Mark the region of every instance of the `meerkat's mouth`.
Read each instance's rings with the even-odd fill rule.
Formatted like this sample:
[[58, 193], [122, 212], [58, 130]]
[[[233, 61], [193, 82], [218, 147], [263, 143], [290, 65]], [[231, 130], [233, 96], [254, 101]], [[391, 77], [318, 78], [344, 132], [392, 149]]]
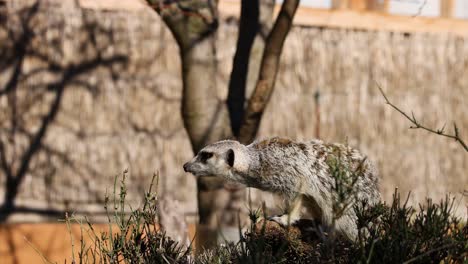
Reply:
[[205, 176], [203, 177], [212, 176], [214, 177], [214, 175], [209, 174], [204, 170], [197, 164], [195, 163], [188, 162], [183, 165], [183, 167], [184, 171], [190, 173], [196, 177], [200, 177]]

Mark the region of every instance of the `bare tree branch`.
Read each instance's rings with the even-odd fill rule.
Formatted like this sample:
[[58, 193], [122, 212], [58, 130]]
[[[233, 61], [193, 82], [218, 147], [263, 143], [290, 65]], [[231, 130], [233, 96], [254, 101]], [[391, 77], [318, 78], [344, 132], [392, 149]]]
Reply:
[[272, 29], [267, 38], [262, 60], [259, 76], [255, 89], [250, 99], [244, 116], [243, 123], [240, 129], [239, 136], [239, 141], [246, 143], [250, 142], [255, 136], [258, 130], [264, 110], [272, 94], [279, 66], [280, 57], [285, 39], [290, 30], [295, 13], [299, 4], [299, 0], [285, 0], [282, 4], [280, 12]]
[[427, 4], [427, 0], [424, 0], [424, 1], [419, 7], [417, 11], [412, 17], [416, 17], [420, 15], [421, 15], [422, 11], [426, 5]]
[[230, 117], [232, 131], [235, 137], [238, 137], [245, 111], [245, 99], [251, 95], [257, 81], [260, 69], [260, 65], [264, 49], [267, 36], [273, 25], [273, 12], [275, 4], [275, 0], [243, 0], [241, 6], [241, 10], [238, 35], [236, 50], [233, 61], [232, 71], [229, 80], [227, 103]]
[[458, 128], [455, 122], [454, 123], [454, 134], [448, 134], [444, 132], [445, 127], [445, 123], [442, 128], [436, 130], [428, 127], [420, 123], [415, 117], [413, 112], [411, 112], [411, 116], [410, 116], [399, 108], [390, 102], [380, 85], [376, 82], [377, 85], [382, 95], [386, 101], [386, 104], [390, 105], [391, 107], [397, 111], [407, 119], [414, 124], [414, 126], [410, 126], [411, 129], [422, 129], [432, 133], [453, 139], [460, 143], [464, 149], [468, 152], [468, 147], [464, 141], [460, 137]]
[[232, 130], [234, 135], [238, 137], [244, 113], [244, 106], [246, 91], [247, 79], [249, 67], [250, 52], [259, 28], [259, 0], [242, 0], [238, 38], [236, 51], [233, 62], [233, 67], [230, 78], [227, 102], [230, 116]]

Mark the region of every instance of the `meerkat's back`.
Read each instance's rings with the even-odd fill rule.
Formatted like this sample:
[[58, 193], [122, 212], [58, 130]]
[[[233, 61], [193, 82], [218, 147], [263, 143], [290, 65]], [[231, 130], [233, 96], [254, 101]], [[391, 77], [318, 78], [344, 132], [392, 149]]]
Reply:
[[378, 189], [378, 178], [377, 171], [371, 161], [357, 150], [346, 145], [327, 143], [317, 140], [298, 142], [282, 138], [272, 138], [252, 143], [248, 148], [258, 153], [260, 167], [252, 172], [257, 175], [254, 187], [284, 195], [293, 205], [290, 214], [273, 220], [285, 224], [300, 217], [300, 207], [305, 206], [317, 221], [319, 220], [326, 225], [330, 225], [334, 222], [338, 231], [350, 239], [355, 239], [357, 235], [356, 216], [352, 204], [350, 204], [342, 216], [337, 217], [333, 207], [337, 200], [337, 180], [333, 174], [340, 170], [348, 177], [357, 177], [353, 179], [340, 179], [342, 184], [353, 184], [349, 191], [349, 203], [365, 200], [369, 204], [374, 204], [380, 201], [380, 193]]
[[333, 166], [340, 166], [345, 170], [359, 174], [358, 180], [356, 188], [360, 195], [371, 201], [376, 201], [380, 200], [380, 193], [378, 190], [378, 174], [377, 170], [369, 158], [368, 158], [356, 149], [346, 145], [335, 143], [326, 143], [320, 140], [312, 140], [301, 142], [296, 142], [289, 139], [275, 137], [259, 141], [257, 141], [247, 146], [250, 149], [257, 153], [260, 160], [260, 171], [255, 171], [262, 179], [275, 180], [275, 174], [282, 177], [276, 180], [300, 179], [302, 183], [326, 189], [330, 189], [335, 182], [331, 170]]

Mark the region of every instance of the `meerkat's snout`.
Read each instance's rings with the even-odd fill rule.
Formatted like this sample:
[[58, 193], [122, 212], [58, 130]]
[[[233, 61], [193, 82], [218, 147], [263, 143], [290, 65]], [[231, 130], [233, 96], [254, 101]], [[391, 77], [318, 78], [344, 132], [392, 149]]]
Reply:
[[198, 168], [197, 170], [197, 164], [194, 164], [197, 162], [190, 161], [188, 162], [186, 162], [183, 166], [184, 172], [186, 172], [194, 174], [196, 176], [197, 176], [197, 172], [202, 168]]
[[189, 163], [188, 162], [183, 165], [184, 172], [189, 172]]

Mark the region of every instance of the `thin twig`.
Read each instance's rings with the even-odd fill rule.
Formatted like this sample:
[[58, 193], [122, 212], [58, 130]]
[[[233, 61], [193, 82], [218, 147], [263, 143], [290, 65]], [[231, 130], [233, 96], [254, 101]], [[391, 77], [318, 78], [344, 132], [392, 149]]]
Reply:
[[423, 0], [425, 1], [419, 6], [417, 13], [416, 13], [411, 17], [414, 17], [419, 16], [422, 12], [423, 8], [426, 6], [427, 2], [427, 0]]
[[454, 125], [454, 134], [450, 134], [444, 133], [445, 125], [440, 129], [435, 130], [424, 125], [419, 122], [414, 115], [413, 111], [410, 116], [399, 108], [390, 102], [389, 100], [383, 91], [382, 87], [380, 86], [378, 82], [376, 82], [377, 85], [382, 95], [386, 101], [386, 104], [390, 105], [393, 108], [401, 114], [407, 119], [414, 124], [414, 126], [410, 126], [411, 129], [422, 129], [435, 134], [453, 139], [462, 145], [462, 146], [468, 153], [468, 147], [466, 143], [464, 142], [460, 136], [459, 130], [455, 122], [454, 121], [453, 127]]
[[41, 258], [43, 263], [48, 264], [53, 264], [53, 262], [49, 261], [44, 255], [32, 242], [27, 239], [29, 238], [24, 237], [23, 238], [28, 244]]
[[72, 231], [71, 232], [70, 219], [67, 211], [65, 214], [65, 220], [67, 228], [68, 233], [69, 232], [71, 244], [72, 262], [72, 263], [76, 263], [75, 259], [74, 248], [74, 241]]
[[425, 256], [429, 255], [440, 250], [450, 248], [455, 246], [457, 244], [447, 244], [442, 246], [428, 251], [422, 254], [408, 260], [404, 262], [403, 263], [403, 264], [407, 264], [412, 263], [420, 259]]

